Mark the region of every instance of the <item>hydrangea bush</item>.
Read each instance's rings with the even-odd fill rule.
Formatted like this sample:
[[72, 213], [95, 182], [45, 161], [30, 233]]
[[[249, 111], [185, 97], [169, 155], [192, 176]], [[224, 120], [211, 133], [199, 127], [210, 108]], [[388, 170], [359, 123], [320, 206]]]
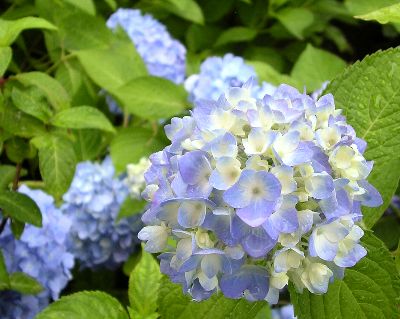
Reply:
[[0, 291], [0, 317], [6, 319], [31, 319], [41, 310], [47, 306], [51, 300], [58, 299], [62, 290], [72, 278], [71, 271], [74, 264], [73, 254], [67, 249], [66, 243], [72, 223], [69, 217], [62, 214], [61, 210], [56, 207], [53, 198], [41, 190], [32, 190], [25, 186], [20, 186], [19, 192], [30, 196], [40, 208], [42, 213], [43, 227], [39, 228], [31, 225], [27, 225], [20, 239], [16, 239], [12, 234], [9, 223], [0, 237], [0, 244], [5, 260], [8, 272], [23, 272], [34, 278], [43, 286], [44, 290], [37, 295], [25, 295], [12, 291]]
[[272, 95], [265, 95], [262, 100], [253, 98], [251, 85], [248, 81], [241, 87], [231, 88], [216, 101], [197, 101], [191, 116], [173, 119], [164, 129], [172, 144], [150, 157], [151, 166], [145, 175], [147, 185], [144, 194], [150, 206], [142, 218], [147, 225], [139, 232], [139, 239], [146, 241], [145, 249], [152, 253], [160, 253], [161, 270], [196, 300], [206, 299], [219, 290], [228, 298], [245, 298], [252, 301], [266, 299], [272, 304], [277, 303], [280, 292], [291, 280], [299, 291], [306, 289], [315, 294], [326, 293], [330, 282], [337, 278], [342, 278], [344, 268], [354, 266], [367, 252], [359, 242], [364, 232], [357, 224], [361, 217], [360, 205], [375, 207], [382, 204], [381, 195], [366, 180], [374, 164], [363, 157], [367, 142], [357, 137], [354, 130], [336, 108], [331, 94], [320, 97], [317, 101], [287, 85], [280, 85]]

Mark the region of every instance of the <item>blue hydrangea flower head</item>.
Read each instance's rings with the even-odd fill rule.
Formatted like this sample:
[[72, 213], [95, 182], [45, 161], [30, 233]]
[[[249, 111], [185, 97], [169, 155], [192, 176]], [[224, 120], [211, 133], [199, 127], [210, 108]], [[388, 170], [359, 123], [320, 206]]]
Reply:
[[[185, 81], [185, 89], [189, 92], [191, 101], [195, 101], [201, 99], [212, 100], [216, 100], [226, 91], [231, 87], [241, 87], [250, 77], [257, 78], [257, 75], [253, 67], [247, 64], [242, 57], [235, 56], [229, 52], [222, 57], [210, 57], [203, 61], [200, 67], [200, 73], [189, 76]], [[261, 87], [257, 86], [253, 87], [253, 94], [256, 96], [263, 96], [266, 94], [271, 94], [275, 88], [275, 87], [268, 83], [263, 82]]]
[[272, 319], [295, 319], [297, 318], [296, 316], [295, 318], [293, 305], [289, 304], [281, 307], [272, 309]]
[[39, 281], [45, 289], [39, 294], [34, 296], [24, 295], [11, 291], [6, 291], [0, 292], [0, 318], [32, 318], [49, 303], [51, 299], [58, 299], [61, 291], [72, 277], [71, 270], [74, 265], [73, 255], [66, 249], [66, 243], [71, 226], [71, 221], [68, 217], [63, 215], [60, 209], [55, 206], [53, 198], [40, 190], [32, 190], [25, 186], [21, 186], [19, 192], [26, 194], [34, 200], [38, 205], [42, 213], [43, 227], [40, 228], [27, 224], [21, 238], [17, 241], [13, 236], [11, 230], [8, 224], [0, 237], [0, 242], [6, 263], [7, 269], [9, 273], [18, 272], [24, 272]]
[[120, 8], [114, 13], [110, 17], [107, 22], [107, 26], [112, 29], [119, 27], [123, 28], [131, 39], [140, 55], [143, 59], [151, 75], [162, 77], [170, 80], [178, 84], [183, 82], [185, 75], [185, 69], [186, 49], [180, 42], [172, 38], [165, 26], [148, 14], [142, 14], [140, 10]]
[[146, 188], [142, 195], [150, 203], [142, 218], [146, 225], [137, 236], [146, 243], [144, 248], [151, 253], [160, 253], [161, 270], [196, 300], [206, 299], [219, 290], [228, 298], [245, 298], [252, 301], [265, 299], [272, 304], [278, 303], [279, 293], [291, 280], [299, 291], [306, 289], [315, 294], [326, 294], [330, 281], [343, 275], [345, 268], [354, 266], [367, 253], [360, 243], [363, 231], [357, 224], [361, 217], [361, 205], [375, 207], [382, 204], [382, 198], [376, 189], [366, 180], [374, 165], [363, 157], [367, 142], [359, 138], [335, 106], [333, 96], [329, 94], [315, 99], [284, 84], [260, 98], [253, 94], [252, 82], [248, 81], [240, 87], [231, 87], [216, 100], [197, 100], [190, 116], [173, 119], [164, 129], [171, 142], [165, 149], [150, 156], [151, 165], [145, 174]]
[[64, 203], [62, 207], [63, 213], [72, 220], [72, 224], [68, 245], [82, 268], [97, 268], [104, 267], [112, 269], [124, 262], [134, 250], [138, 241], [136, 235], [141, 226], [140, 218], [136, 216], [116, 221], [120, 208], [129, 191], [122, 178], [114, 177], [115, 171], [111, 160], [108, 156], [102, 163], [84, 162], [77, 164], [75, 175], [69, 190], [63, 197]]

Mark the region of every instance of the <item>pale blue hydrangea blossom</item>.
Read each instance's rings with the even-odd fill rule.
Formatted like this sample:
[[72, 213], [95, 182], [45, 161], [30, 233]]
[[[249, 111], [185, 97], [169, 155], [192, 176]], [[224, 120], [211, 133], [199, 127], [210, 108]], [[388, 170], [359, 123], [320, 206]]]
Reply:
[[32, 190], [25, 186], [21, 186], [19, 192], [26, 194], [36, 202], [42, 213], [42, 221], [43, 227], [40, 228], [27, 224], [23, 233], [19, 240], [15, 239], [11, 231], [9, 222], [0, 237], [0, 243], [7, 267], [8, 273], [19, 272], [24, 272], [39, 281], [45, 289], [37, 295], [25, 295], [12, 291], [4, 291], [0, 292], [0, 317], [4, 319], [30, 319], [49, 304], [50, 300], [54, 300], [58, 299], [61, 291], [72, 277], [71, 273], [74, 263], [73, 255], [66, 249], [66, 242], [71, 225], [71, 220], [66, 216], [55, 206], [53, 198], [40, 190]]
[[[251, 77], [257, 80], [257, 75], [253, 67], [247, 64], [242, 57], [235, 56], [229, 52], [222, 57], [210, 57], [203, 61], [200, 67], [200, 73], [189, 76], [185, 81], [185, 88], [190, 94], [189, 98], [193, 102], [200, 99], [211, 100], [216, 100], [231, 87], [240, 87]], [[253, 86], [252, 91], [253, 96], [257, 98], [261, 98], [266, 94], [272, 94], [276, 87], [264, 81], [260, 86]]]
[[228, 298], [245, 298], [249, 300], [266, 300], [272, 304], [277, 303], [280, 291], [292, 280], [299, 291], [306, 289], [315, 294], [324, 294], [332, 280], [342, 276], [344, 268], [354, 266], [367, 252], [359, 243], [364, 231], [355, 223], [362, 217], [360, 205], [374, 207], [382, 204], [381, 195], [366, 180], [374, 164], [362, 157], [367, 143], [356, 137], [355, 131], [336, 108], [331, 94], [320, 97], [317, 101], [287, 85], [281, 85], [271, 94], [259, 99], [253, 98], [251, 85], [249, 81], [241, 87], [231, 88], [216, 101], [198, 100], [191, 115], [174, 119], [164, 129], [172, 144], [150, 157], [151, 166], [145, 175], [147, 186], [143, 194], [150, 204], [142, 219], [148, 225], [139, 232], [139, 239], [146, 241], [145, 250], [160, 254], [161, 270], [196, 300], [206, 299], [219, 290]]
[[144, 189], [146, 185], [145, 181], [144, 174], [150, 166], [151, 163], [147, 157], [142, 157], [139, 162], [134, 164], [132, 163], [127, 165], [126, 171], [127, 175], [124, 182], [128, 187], [130, 196], [135, 199], [141, 199], [141, 194]]
[[298, 318], [296, 316], [295, 318], [293, 305], [289, 304], [281, 307], [272, 309], [271, 314], [272, 312], [272, 319], [294, 319]]
[[75, 175], [69, 190], [63, 197], [64, 203], [62, 207], [64, 214], [70, 217], [73, 222], [68, 243], [77, 260], [82, 268], [99, 268], [104, 267], [112, 269], [124, 262], [134, 250], [138, 242], [136, 235], [141, 226], [140, 216], [136, 216], [116, 221], [121, 205], [128, 194], [129, 190], [123, 179], [114, 176], [115, 172], [111, 159], [107, 157], [102, 163], [84, 162], [78, 164]]

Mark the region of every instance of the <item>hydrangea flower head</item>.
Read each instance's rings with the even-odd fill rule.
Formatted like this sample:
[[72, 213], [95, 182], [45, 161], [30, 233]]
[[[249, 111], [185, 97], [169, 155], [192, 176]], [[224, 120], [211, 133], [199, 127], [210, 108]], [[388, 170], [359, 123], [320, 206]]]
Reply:
[[97, 268], [104, 267], [112, 269], [116, 267], [126, 260], [133, 251], [137, 242], [136, 235], [141, 226], [140, 218], [136, 216], [116, 221], [121, 205], [130, 191], [122, 179], [114, 176], [115, 171], [111, 160], [108, 156], [102, 163], [84, 162], [78, 164], [75, 175], [69, 190], [63, 197], [64, 203], [62, 207], [63, 212], [72, 220], [72, 225], [68, 244], [82, 268]]
[[136, 199], [141, 199], [141, 193], [144, 189], [146, 185], [145, 184], [144, 174], [149, 167], [150, 163], [149, 158], [144, 157], [139, 160], [139, 162], [135, 164], [128, 164], [126, 169], [127, 173], [127, 178], [126, 176], [124, 183], [128, 186], [130, 195]]
[[[250, 77], [257, 78], [257, 75], [253, 67], [247, 64], [242, 57], [236, 56], [230, 53], [229, 53], [221, 57], [209, 57], [200, 65], [200, 73], [189, 76], [185, 81], [185, 88], [190, 94], [190, 100], [195, 101], [201, 99], [212, 100], [216, 100], [226, 91], [231, 87], [241, 87]], [[253, 96], [261, 98], [266, 94], [271, 94], [276, 88], [269, 83], [263, 82], [261, 86], [253, 86]]]
[[137, 236], [146, 242], [145, 249], [154, 253], [161, 253], [161, 270], [196, 300], [206, 299], [220, 289], [227, 298], [265, 299], [271, 303], [278, 302], [279, 292], [291, 279], [299, 290], [306, 289], [317, 294], [325, 293], [334, 277], [340, 277], [345, 267], [351, 267], [367, 253], [359, 243], [364, 231], [355, 223], [361, 218], [360, 205], [379, 206], [383, 202], [376, 189], [366, 181], [373, 165], [362, 156], [367, 144], [357, 137], [354, 130], [335, 107], [332, 95], [321, 96], [317, 101], [287, 85], [281, 85], [271, 94], [258, 99], [253, 96], [250, 81], [240, 87], [231, 88], [216, 101], [198, 101], [191, 115], [181, 119], [175, 118], [164, 129], [172, 143], [163, 150], [150, 156], [151, 165], [145, 176], [147, 186], [142, 195], [149, 201], [149, 208], [142, 217], [146, 225]]
[[36, 202], [42, 213], [42, 221], [43, 227], [40, 228], [27, 224], [21, 237], [19, 240], [15, 239], [8, 223], [0, 238], [0, 243], [7, 267], [8, 273], [19, 272], [24, 272], [39, 281], [45, 289], [39, 295], [22, 295], [13, 291], [4, 291], [0, 292], [0, 317], [5, 319], [10, 318], [32, 318], [40, 311], [47, 306], [51, 299], [58, 299], [61, 291], [72, 277], [71, 270], [74, 264], [73, 256], [66, 248], [66, 242], [71, 226], [71, 220], [66, 216], [55, 206], [53, 198], [40, 190], [32, 190], [25, 186], [20, 186], [19, 192], [26, 194]]
[[294, 319], [298, 318], [296, 316], [295, 318], [293, 305], [290, 304], [277, 308], [272, 309], [272, 319]]
[[156, 20], [149, 14], [142, 15], [140, 10], [120, 8], [114, 13], [110, 17], [107, 22], [107, 26], [112, 29], [119, 27], [123, 28], [131, 39], [140, 55], [144, 61], [150, 74], [168, 79], [178, 84], [183, 82], [185, 75], [185, 70], [186, 48], [178, 41], [173, 39], [167, 30], [165, 26]]

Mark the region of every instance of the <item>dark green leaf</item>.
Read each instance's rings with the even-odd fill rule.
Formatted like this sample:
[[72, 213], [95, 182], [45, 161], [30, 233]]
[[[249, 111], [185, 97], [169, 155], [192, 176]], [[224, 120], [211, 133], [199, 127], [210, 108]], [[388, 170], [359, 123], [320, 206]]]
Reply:
[[11, 229], [13, 234], [16, 239], [20, 239], [20, 238], [22, 235], [25, 228], [25, 223], [19, 221], [14, 219], [12, 219], [11, 222]]
[[74, 146], [79, 162], [89, 160], [94, 160], [98, 157], [105, 147], [105, 144], [101, 132], [97, 130], [85, 129], [80, 130], [74, 130], [73, 135], [74, 133], [75, 139]]
[[165, 0], [157, 3], [166, 10], [184, 19], [191, 21], [195, 23], [202, 24], [204, 23], [204, 19], [201, 7], [197, 4], [195, 0]]
[[243, 42], [250, 41], [255, 38], [257, 34], [256, 30], [244, 27], [232, 27], [221, 34], [216, 41], [215, 46], [220, 46], [231, 43], [239, 42]]
[[67, 2], [77, 7], [83, 11], [91, 15], [95, 15], [96, 13], [96, 8], [94, 4], [93, 0], [64, 0]]
[[0, 47], [0, 76], [4, 76], [3, 75], [7, 69], [10, 62], [11, 62], [12, 56], [12, 51], [10, 47]]
[[44, 289], [40, 283], [36, 280], [30, 276], [21, 272], [16, 272], [9, 275], [10, 282], [10, 289], [13, 290], [17, 291], [23, 294], [34, 295], [40, 293]]
[[144, 209], [146, 205], [146, 201], [142, 200], [135, 199], [129, 196], [128, 196], [122, 204], [116, 220], [118, 222], [120, 219], [125, 218], [142, 213], [143, 213]]
[[7, 140], [5, 144], [5, 147], [7, 156], [12, 162], [17, 163], [22, 163], [24, 159], [31, 158], [35, 156], [36, 154], [36, 150], [30, 145], [29, 141], [18, 137], [14, 137], [12, 138]]
[[400, 223], [396, 216], [390, 215], [392, 216], [385, 216], [378, 221], [374, 226], [373, 229], [375, 236], [382, 240], [389, 249], [392, 250], [396, 249], [400, 238]]
[[5, 190], [0, 192], [0, 207], [4, 212], [4, 214], [19, 221], [31, 224], [38, 227], [42, 227], [42, 218], [40, 210], [36, 203], [28, 196], [24, 194]]
[[1, 250], [0, 251], [0, 291], [2, 290], [9, 289], [10, 285], [10, 281], [6, 266], [3, 254]]
[[0, 168], [0, 191], [5, 190], [3, 189], [8, 189], [14, 178], [16, 173], [16, 169], [15, 166], [7, 165], [1, 165]]
[[314, 21], [314, 17], [313, 13], [309, 10], [305, 8], [286, 8], [281, 10], [275, 14], [276, 17], [289, 32], [299, 39], [303, 39], [305, 34], [305, 30], [312, 25]]

